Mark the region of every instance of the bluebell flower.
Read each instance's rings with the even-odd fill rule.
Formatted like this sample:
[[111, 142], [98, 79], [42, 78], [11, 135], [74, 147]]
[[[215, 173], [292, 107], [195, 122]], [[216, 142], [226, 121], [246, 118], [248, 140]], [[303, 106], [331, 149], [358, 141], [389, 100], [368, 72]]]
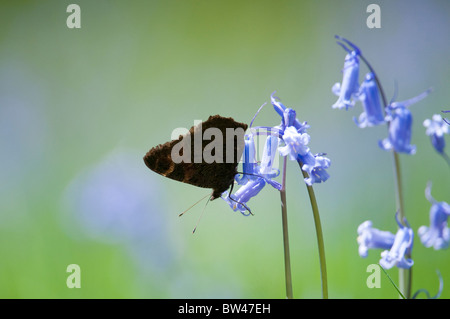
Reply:
[[372, 227], [372, 221], [366, 221], [359, 225], [357, 231], [358, 235], [357, 240], [359, 247], [359, 255], [364, 258], [368, 256], [368, 249], [390, 249], [393, 244], [395, 239], [395, 235], [388, 231], [383, 231]]
[[379, 263], [383, 268], [388, 269], [393, 268], [391, 267], [396, 266], [399, 268], [404, 268], [408, 269], [413, 266], [414, 262], [410, 257], [413, 244], [413, 239], [414, 235], [413, 231], [405, 221], [407, 225], [403, 225], [396, 216], [396, 218], [399, 228], [395, 236], [395, 238], [390, 250], [386, 250], [381, 253], [381, 258]]
[[311, 151], [307, 145], [310, 140], [310, 136], [306, 133], [299, 133], [294, 126], [288, 126], [284, 131], [282, 138], [286, 146], [280, 146], [279, 149], [280, 155], [285, 156], [289, 156], [290, 160], [297, 160], [298, 155], [305, 155]]
[[273, 179], [280, 175], [280, 170], [274, 168], [273, 166], [275, 163], [275, 157], [277, 153], [278, 143], [278, 130], [275, 130], [275, 132], [268, 132], [273, 134], [267, 136], [264, 147], [263, 152], [260, 163], [257, 167], [257, 174], [265, 179], [266, 184], [267, 183], [276, 189], [280, 191], [282, 185]]
[[427, 119], [422, 123], [426, 128], [426, 135], [430, 136], [431, 142], [436, 151], [442, 154], [444, 152], [445, 144], [444, 134], [449, 134], [450, 130], [448, 125], [444, 121], [441, 115], [437, 114], [434, 114], [431, 120]]
[[302, 165], [302, 170], [306, 171], [310, 177], [304, 179], [306, 184], [310, 186], [314, 183], [318, 183], [325, 182], [330, 176], [326, 170], [326, 169], [330, 167], [331, 161], [326, 157], [321, 154], [314, 155], [314, 161], [315, 159], [314, 165], [306, 164]]
[[357, 241], [359, 245], [359, 255], [364, 258], [367, 257], [369, 249], [385, 249], [381, 254], [381, 258], [379, 262], [382, 267], [386, 269], [390, 269], [394, 266], [401, 268], [409, 268], [413, 265], [413, 261], [407, 256], [410, 256], [413, 243], [413, 232], [409, 225], [405, 226], [398, 219], [398, 215], [396, 215], [396, 219], [399, 229], [395, 235], [388, 231], [383, 231], [372, 227], [372, 221], [364, 221], [358, 228], [358, 236]]
[[262, 166], [257, 164], [255, 147], [252, 133], [245, 136], [245, 145], [243, 155], [243, 171], [242, 178], [239, 174], [234, 178], [241, 187], [233, 194], [231, 194], [227, 191], [221, 194], [221, 198], [225, 200], [234, 211], [239, 211], [246, 216], [252, 213], [246, 203], [251, 199], [259, 194], [266, 184], [266, 183], [277, 189], [281, 189], [281, 184], [271, 179], [279, 176], [279, 171], [272, 168], [275, 154], [271, 145], [273, 143], [273, 139], [267, 139], [264, 151], [263, 162]]
[[321, 153], [314, 155], [312, 154], [308, 145], [310, 140], [310, 135], [306, 133], [307, 130], [310, 126], [305, 122], [300, 122], [296, 117], [295, 111], [284, 106], [272, 93], [271, 98], [271, 102], [277, 112], [282, 118], [280, 138], [284, 143], [284, 145], [280, 145], [279, 150], [281, 156], [289, 156], [290, 160], [295, 160], [302, 164], [302, 170], [308, 173], [309, 177], [305, 178], [305, 183], [310, 186], [314, 183], [324, 182], [330, 177], [326, 169], [330, 167], [331, 161]]
[[437, 202], [431, 195], [431, 183], [429, 183], [425, 191], [426, 197], [432, 205], [429, 213], [430, 219], [430, 227], [425, 226], [421, 226], [418, 230], [419, 237], [422, 243], [425, 247], [432, 247], [436, 250], [447, 248], [449, 246], [450, 238], [450, 230], [447, 226], [447, 221], [450, 214], [450, 205], [445, 202]]
[[387, 114], [386, 119], [389, 123], [389, 137], [379, 142], [380, 147], [385, 150], [394, 150], [399, 153], [415, 154], [416, 150], [415, 146], [410, 144], [412, 132], [411, 130], [413, 118], [411, 113], [408, 108], [411, 105], [426, 97], [429, 94], [430, 90], [428, 90], [423, 93], [411, 99], [404, 101], [391, 103], [387, 108]]
[[[306, 133], [306, 130], [311, 127], [306, 123], [308, 122], [300, 122], [295, 116], [295, 111], [291, 109], [289, 110], [287, 115], [285, 115], [285, 112], [287, 108], [281, 102], [278, 97], [277, 97], [273, 95], [277, 92], [273, 92], [271, 95], [271, 103], [273, 106], [275, 111], [281, 116], [282, 120], [282, 124], [280, 126], [281, 130], [281, 134], [283, 132], [287, 125], [288, 126], [293, 126], [297, 129], [298, 133]], [[288, 123], [286, 123], [286, 119], [288, 119]]]
[[258, 166], [256, 160], [256, 152], [253, 138], [253, 134], [246, 134], [244, 137], [244, 151], [242, 156], [243, 160], [242, 165], [243, 173], [241, 178], [240, 174], [235, 176], [235, 181], [240, 185], [244, 185], [251, 179], [255, 179], [254, 175], [258, 175]]
[[264, 187], [266, 183], [263, 178], [255, 178], [257, 179], [252, 179], [248, 181], [245, 185], [241, 186], [234, 194], [228, 194], [228, 190], [221, 194], [221, 198], [225, 200], [234, 211], [239, 210], [242, 214], [246, 216], [250, 214], [250, 211], [246, 204], [251, 198], [256, 196]]
[[284, 146], [280, 146], [279, 149], [280, 155], [285, 156], [289, 156], [290, 160], [300, 160], [303, 164], [301, 169], [308, 173], [309, 177], [305, 178], [305, 182], [310, 186], [314, 183], [319, 183], [324, 182], [330, 177], [326, 169], [330, 167], [331, 161], [322, 154], [312, 155], [308, 146], [307, 145], [310, 140], [310, 136], [306, 133], [298, 133], [294, 126], [290, 126], [285, 129], [283, 136]]
[[343, 75], [342, 84], [338, 82], [333, 85], [332, 90], [333, 93], [338, 96], [338, 100], [332, 105], [332, 108], [337, 108], [341, 109], [345, 107], [346, 111], [350, 107], [354, 107], [355, 100], [358, 96], [359, 88], [359, 61], [358, 56], [360, 55], [360, 51], [355, 45], [351, 43], [346, 39], [340, 38], [342, 40], [352, 47], [353, 50], [351, 50], [345, 45], [341, 42], [337, 42], [348, 52], [345, 58], [344, 66], [342, 71]]
[[359, 100], [363, 103], [364, 112], [360, 115], [358, 120], [354, 119], [355, 123], [361, 128], [369, 126], [369, 127], [385, 123], [385, 118], [383, 112], [383, 108], [380, 99], [380, 95], [378, 86], [376, 82], [375, 77], [373, 73], [367, 73], [365, 80], [361, 85], [359, 92]]
[[396, 152], [409, 154], [411, 155], [415, 154], [416, 150], [416, 146], [410, 144], [412, 132], [411, 130], [413, 121], [411, 112], [405, 107], [401, 106], [394, 109], [389, 108], [388, 112], [390, 125], [389, 126], [389, 137], [379, 142], [380, 147], [385, 150], [390, 150], [394, 149]]

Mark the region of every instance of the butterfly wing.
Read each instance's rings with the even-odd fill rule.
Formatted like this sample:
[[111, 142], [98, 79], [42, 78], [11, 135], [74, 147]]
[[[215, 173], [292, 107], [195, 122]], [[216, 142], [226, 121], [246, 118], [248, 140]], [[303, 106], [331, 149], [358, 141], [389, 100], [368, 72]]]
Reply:
[[[246, 124], [237, 122], [230, 118], [221, 117], [219, 114], [214, 116], [210, 116], [208, 120], [201, 123], [201, 126], [193, 126], [186, 135], [182, 135], [177, 139], [155, 147], [150, 150], [144, 157], [144, 162], [150, 169], [163, 176], [179, 181], [200, 187], [213, 189], [212, 199], [218, 198], [226, 190], [230, 187], [237, 172], [236, 168], [241, 157], [244, 147], [244, 138], [243, 134], [234, 134], [236, 128], [241, 128], [244, 132], [247, 128]], [[221, 163], [215, 161], [211, 163], [204, 162], [203, 153], [204, 149], [211, 141], [203, 139], [203, 133], [210, 128], [217, 128], [222, 134], [223, 147], [222, 151], [223, 159]], [[183, 155], [185, 150], [180, 146], [185, 138], [190, 138], [191, 143], [184, 145], [190, 148], [190, 159], [177, 163], [173, 162], [172, 152], [176, 146], [178, 155]], [[194, 162], [195, 148], [194, 144], [195, 139], [194, 134], [200, 133], [200, 128], [202, 135], [202, 156], [201, 161]], [[227, 153], [226, 142], [233, 137], [233, 161], [227, 160], [226, 155]], [[227, 130], [229, 128], [234, 130]], [[226, 134], [233, 134], [229, 136]]]

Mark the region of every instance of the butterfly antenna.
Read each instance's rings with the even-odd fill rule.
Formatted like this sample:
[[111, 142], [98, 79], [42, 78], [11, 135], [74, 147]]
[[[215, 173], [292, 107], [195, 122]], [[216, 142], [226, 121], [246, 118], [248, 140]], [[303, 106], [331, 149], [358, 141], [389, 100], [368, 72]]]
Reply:
[[211, 196], [211, 194], [207, 194], [207, 195], [203, 197], [199, 200], [184, 211], [178, 215], [180, 216], [178, 217], [182, 217], [181, 216], [192, 208], [207, 197], [207, 196]]
[[208, 199], [208, 200], [205, 205], [200, 216], [197, 221], [196, 226], [194, 228], [192, 233], [194, 234], [202, 217], [205, 211], [205, 209], [210, 200], [211, 200], [211, 194], [207, 195], [210, 196]]

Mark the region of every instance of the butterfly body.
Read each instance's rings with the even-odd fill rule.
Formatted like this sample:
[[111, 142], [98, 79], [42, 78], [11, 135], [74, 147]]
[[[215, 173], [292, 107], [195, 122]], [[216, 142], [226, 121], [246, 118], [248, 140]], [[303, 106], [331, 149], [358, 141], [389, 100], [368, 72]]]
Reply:
[[[241, 128], [243, 133], [247, 128], [247, 124], [237, 122], [230, 118], [226, 118], [219, 115], [209, 117], [207, 121], [202, 122], [199, 126], [193, 126], [186, 135], [180, 135], [178, 139], [161, 144], [151, 149], [144, 157], [144, 161], [148, 168], [161, 175], [178, 181], [205, 188], [211, 188], [213, 192], [210, 200], [216, 199], [233, 184], [235, 175], [237, 174], [237, 166], [244, 148], [244, 134], [229, 135]], [[216, 133], [221, 132], [223, 142], [219, 149], [213, 150], [222, 155], [219, 161], [211, 161], [203, 158], [202, 154], [198, 154], [200, 150], [204, 152], [212, 141], [208, 139], [203, 138], [204, 134], [209, 129], [214, 129]], [[191, 142], [179, 151], [179, 143], [183, 143], [187, 138]], [[180, 162], [173, 156], [183, 155], [191, 155], [183, 158], [186, 160]], [[233, 156], [232, 160], [226, 156], [227, 152], [233, 152]], [[229, 141], [233, 140], [232, 148], [228, 147], [226, 141]], [[195, 134], [202, 137], [200, 140], [196, 139]], [[195, 142], [201, 143], [201, 149], [199, 143], [197, 146]], [[175, 153], [174, 148], [178, 148]]]

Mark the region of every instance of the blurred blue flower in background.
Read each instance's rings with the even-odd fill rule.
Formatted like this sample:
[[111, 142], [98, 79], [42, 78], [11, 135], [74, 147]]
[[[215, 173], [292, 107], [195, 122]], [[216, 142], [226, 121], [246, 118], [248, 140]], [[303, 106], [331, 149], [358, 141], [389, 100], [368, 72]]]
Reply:
[[432, 247], [436, 250], [447, 248], [449, 246], [450, 238], [450, 230], [447, 226], [447, 221], [450, 214], [450, 205], [445, 202], [437, 202], [431, 195], [431, 183], [429, 183], [426, 188], [425, 193], [428, 200], [432, 205], [429, 213], [430, 221], [430, 227], [422, 226], [418, 229], [418, 233], [422, 244], [426, 247]]
[[62, 221], [64, 229], [72, 236], [78, 239], [88, 238], [111, 244], [122, 244], [145, 271], [161, 271], [173, 262], [173, 252], [167, 233], [167, 228], [160, 187], [153, 183], [151, 174], [144, 174], [145, 170], [140, 163], [138, 154], [130, 151], [116, 151], [92, 167], [78, 174], [67, 187], [64, 194], [63, 202], [64, 212]]
[[45, 90], [39, 76], [27, 65], [11, 57], [0, 62], [0, 193], [0, 229], [8, 229], [11, 225], [24, 224], [32, 222], [27, 214], [36, 214], [34, 199], [39, 200], [49, 193], [42, 181], [48, 178], [49, 174], [53, 173], [54, 158], [49, 158], [48, 154], [52, 154], [53, 148], [54, 136], [49, 124], [49, 120], [46, 114], [46, 109], [48, 101], [45, 94]]
[[[202, 285], [196, 288], [195, 283], [202, 280], [210, 280], [209, 275], [198, 269], [196, 265], [191, 263], [191, 259], [183, 257], [183, 241], [177, 239], [177, 234], [173, 232], [169, 223], [170, 209], [170, 201], [164, 201], [165, 192], [161, 184], [157, 182], [158, 176], [150, 172], [142, 163], [141, 151], [116, 150], [97, 163], [77, 174], [66, 188], [63, 195], [61, 221], [62, 227], [68, 235], [76, 240], [93, 240], [122, 247], [136, 266], [136, 285], [152, 296], [166, 295], [172, 298], [202, 298], [214, 296], [230, 296], [239, 297], [240, 286], [238, 282], [216, 280], [217, 286], [222, 289]], [[180, 262], [183, 262], [183, 268], [179, 269]]]

